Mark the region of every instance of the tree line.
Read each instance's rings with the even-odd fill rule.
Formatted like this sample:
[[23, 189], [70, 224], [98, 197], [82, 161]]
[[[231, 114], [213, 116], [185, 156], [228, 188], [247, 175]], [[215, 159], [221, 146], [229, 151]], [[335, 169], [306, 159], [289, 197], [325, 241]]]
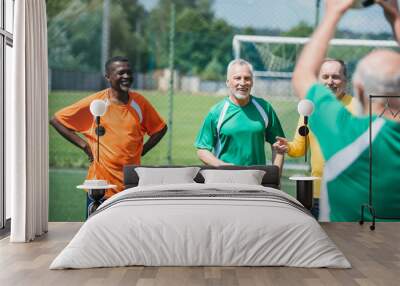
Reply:
[[[175, 4], [176, 10], [175, 43], [175, 68], [184, 74], [200, 76], [204, 79], [223, 79], [226, 66], [232, 58], [232, 39], [235, 34], [259, 34], [297, 36], [309, 36], [314, 29], [305, 23], [301, 23], [289, 31], [282, 31], [275, 29], [268, 29], [238, 28], [215, 16], [213, 9], [213, 0], [159, 0], [157, 4], [151, 11], [147, 11], [138, 0], [110, 0], [110, 35], [109, 56], [122, 55], [129, 57], [136, 72], [146, 72], [167, 67], [168, 63], [170, 19], [170, 11], [171, 3]], [[47, 0], [49, 66], [56, 69], [90, 71], [102, 71], [101, 60], [102, 24], [103, 16], [103, 1], [95, 0]], [[342, 36], [348, 36], [355, 37], [354, 33], [342, 31]], [[386, 34], [379, 37], [386, 38]]]
[[[103, 1], [93, 0], [47, 0], [49, 64], [51, 68], [88, 71], [100, 71], [102, 31]], [[211, 78], [218, 76], [232, 57], [231, 44], [235, 29], [224, 20], [216, 18], [212, 10], [213, 0], [175, 0], [176, 14], [175, 53], [175, 66], [181, 72]], [[120, 55], [127, 56], [131, 61], [136, 71], [143, 72], [150, 71], [168, 66], [170, 15], [171, 0], [160, 0], [155, 8], [148, 12], [137, 0], [111, 0], [110, 11], [110, 37], [109, 56]]]

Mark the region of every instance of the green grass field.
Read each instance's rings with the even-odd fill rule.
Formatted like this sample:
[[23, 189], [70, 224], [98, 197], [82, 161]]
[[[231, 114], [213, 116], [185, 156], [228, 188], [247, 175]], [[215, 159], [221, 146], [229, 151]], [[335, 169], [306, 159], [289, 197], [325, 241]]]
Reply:
[[[85, 214], [86, 201], [84, 192], [76, 189], [76, 186], [83, 182], [88, 164], [87, 158], [83, 152], [60, 136], [53, 128], [49, 126], [49, 154], [50, 174], [49, 221], [83, 221]], [[203, 119], [212, 105], [221, 100], [221, 97], [210, 94], [188, 94], [177, 91], [173, 103], [173, 123], [169, 130], [172, 134], [172, 165], [186, 165], [201, 164], [196, 155], [196, 151], [193, 145], [194, 141]], [[293, 100], [281, 99], [269, 99], [279, 117], [286, 136], [292, 138], [298, 120], [297, 107], [297, 102]], [[49, 113], [50, 117], [58, 110], [65, 106], [69, 105], [92, 93], [90, 92], [52, 92], [49, 96]], [[167, 165], [168, 132], [164, 139], [142, 159], [142, 165]], [[143, 91], [142, 94], [153, 104], [164, 119], [168, 122], [168, 94], [157, 91]], [[294, 172], [285, 171], [282, 180], [282, 190], [294, 195], [294, 183], [286, 179]], [[303, 162], [302, 159], [285, 158], [286, 162]], [[270, 158], [270, 148], [266, 147], [267, 158]]]
[[49, 174], [49, 221], [84, 221], [86, 213], [86, 193], [82, 190], [76, 188], [76, 186], [81, 184], [85, 178], [86, 174], [86, 170], [82, 169], [50, 169]]
[[[174, 98], [173, 107], [173, 124], [169, 126], [169, 133], [172, 129], [172, 164], [196, 164], [200, 163], [196, 155], [196, 151], [193, 145], [196, 135], [204, 118], [211, 106], [222, 99], [222, 97], [206, 94], [199, 94], [191, 95], [180, 92], [178, 92]], [[51, 167], [60, 168], [86, 168], [88, 165], [87, 159], [80, 150], [68, 142], [58, 134], [49, 126], [49, 162]], [[297, 102], [293, 100], [279, 99], [271, 99], [270, 101], [277, 113], [281, 121], [285, 133], [288, 138], [292, 137], [298, 120], [297, 107]], [[52, 92], [49, 96], [49, 116], [51, 116], [58, 110], [90, 94], [90, 92]], [[142, 159], [142, 164], [167, 164], [167, 151], [169, 134], [168, 133], [157, 146]], [[168, 96], [158, 91], [143, 91], [143, 95], [155, 106], [164, 119], [168, 121]], [[294, 162], [301, 162], [301, 159], [296, 159], [288, 158], [287, 161]], [[270, 158], [270, 148], [266, 147], [267, 158]]]

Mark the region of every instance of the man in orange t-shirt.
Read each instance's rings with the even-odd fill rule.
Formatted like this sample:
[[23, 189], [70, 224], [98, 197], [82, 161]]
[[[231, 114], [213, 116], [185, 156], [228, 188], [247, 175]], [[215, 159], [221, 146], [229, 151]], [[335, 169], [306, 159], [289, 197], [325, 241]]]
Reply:
[[[105, 194], [106, 199], [123, 190], [123, 166], [127, 164], [140, 164], [141, 157], [156, 145], [166, 133], [167, 127], [163, 120], [151, 104], [141, 95], [129, 89], [133, 81], [131, 65], [126, 57], [115, 57], [107, 60], [105, 78], [111, 84], [109, 88], [89, 96], [57, 112], [50, 122], [53, 127], [64, 137], [72, 143], [83, 150], [88, 156], [91, 163], [87, 175], [87, 179], [105, 179], [111, 184], [117, 185], [117, 189], [108, 189]], [[100, 161], [97, 163], [97, 158], [93, 158], [93, 154], [97, 154], [97, 136], [95, 132], [96, 124], [93, 116], [90, 111], [90, 104], [95, 99], [105, 100], [107, 107], [106, 113], [101, 118], [101, 124], [105, 129], [105, 133], [99, 140]], [[148, 140], [143, 144], [145, 133], [149, 136]], [[83, 134], [85, 139], [80, 138], [77, 133]]]

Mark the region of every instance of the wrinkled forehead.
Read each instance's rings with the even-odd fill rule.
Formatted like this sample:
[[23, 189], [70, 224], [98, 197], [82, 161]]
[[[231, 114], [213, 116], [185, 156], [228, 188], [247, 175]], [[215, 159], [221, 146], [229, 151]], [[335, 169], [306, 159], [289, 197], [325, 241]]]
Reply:
[[234, 76], [238, 76], [238, 75], [246, 77], [253, 77], [252, 72], [250, 68], [247, 64], [233, 64], [228, 72], [228, 79], [232, 78]]
[[339, 62], [335, 61], [327, 61], [323, 63], [320, 69], [319, 75], [321, 76], [324, 75], [336, 75], [340, 74], [340, 75], [344, 76], [344, 72], [343, 67]]

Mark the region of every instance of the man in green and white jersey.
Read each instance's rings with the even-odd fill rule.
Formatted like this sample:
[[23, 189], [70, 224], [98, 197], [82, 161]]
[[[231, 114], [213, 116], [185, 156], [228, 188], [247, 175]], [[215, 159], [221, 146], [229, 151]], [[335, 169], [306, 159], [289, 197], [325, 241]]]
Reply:
[[[227, 85], [229, 92], [229, 96], [211, 108], [202, 125], [195, 142], [195, 146], [198, 150], [197, 153], [200, 159], [206, 164], [216, 166], [229, 164], [249, 166], [250, 165], [266, 165], [265, 148], [265, 140], [271, 144], [275, 143], [277, 136], [285, 137], [280, 122], [275, 112], [270, 104], [266, 101], [260, 98], [255, 97], [250, 94], [253, 83], [253, 70], [251, 64], [244, 60], [240, 59], [235, 59], [229, 64], [227, 70]], [[283, 154], [277, 154], [274, 159], [274, 164], [282, 168], [283, 160]]]
[[[328, 48], [329, 42], [341, 17], [353, 4], [354, 0], [327, 0], [325, 15], [323, 20], [302, 52], [293, 74], [293, 84], [296, 94], [301, 98], [305, 98], [312, 101], [315, 105], [314, 112], [309, 119], [319, 143], [326, 162], [324, 170], [324, 178], [322, 186], [320, 210], [320, 221], [356, 221], [360, 219], [360, 205], [368, 203], [369, 183], [369, 110], [373, 112], [371, 134], [373, 157], [372, 175], [373, 202], [376, 214], [382, 217], [400, 217], [400, 99], [396, 96], [400, 96], [400, 54], [390, 50], [377, 50], [370, 53], [360, 61], [353, 77], [354, 95], [359, 101], [360, 117], [354, 117], [338, 102], [330, 90], [317, 83], [317, 75]], [[392, 25], [393, 30], [398, 32], [400, 16], [397, 9], [392, 21], [387, 17]], [[388, 97], [383, 99], [375, 100], [369, 106], [369, 95], [382, 95]], [[394, 10], [387, 11], [388, 7], [382, 5], [387, 13]], [[370, 214], [365, 218], [371, 220]]]

